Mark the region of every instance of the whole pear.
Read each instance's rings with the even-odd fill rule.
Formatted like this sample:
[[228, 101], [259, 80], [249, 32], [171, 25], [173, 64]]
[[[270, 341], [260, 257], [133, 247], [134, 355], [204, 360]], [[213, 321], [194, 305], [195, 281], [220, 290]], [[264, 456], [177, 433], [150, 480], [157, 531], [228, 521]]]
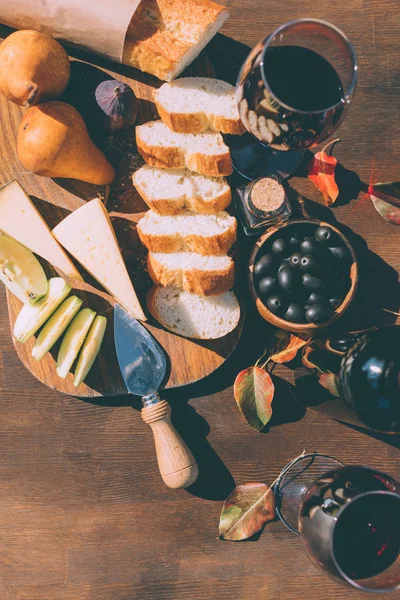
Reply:
[[0, 44], [0, 91], [6, 98], [19, 105], [31, 106], [40, 102], [57, 98], [62, 94], [67, 86], [70, 76], [70, 63], [65, 49], [54, 39], [50, 36], [33, 30], [21, 30], [13, 33]]
[[115, 171], [102, 152], [90, 139], [85, 123], [76, 109], [70, 105], [59, 101], [52, 101], [30, 108], [23, 117], [19, 129], [17, 141], [17, 151], [19, 159], [25, 168], [39, 175], [55, 178], [71, 178], [99, 185], [110, 184], [115, 178]]

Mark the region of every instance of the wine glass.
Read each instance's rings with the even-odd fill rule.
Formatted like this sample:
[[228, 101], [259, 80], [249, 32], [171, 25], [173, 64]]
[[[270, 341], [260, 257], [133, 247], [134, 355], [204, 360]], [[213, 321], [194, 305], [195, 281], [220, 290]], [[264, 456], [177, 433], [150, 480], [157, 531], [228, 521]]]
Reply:
[[285, 177], [293, 173], [298, 167], [302, 159], [304, 150], [315, 146], [331, 135], [341, 122], [354, 94], [357, 80], [357, 59], [351, 44], [343, 32], [333, 25], [321, 20], [308, 18], [291, 21], [279, 27], [253, 49], [241, 68], [236, 87], [236, 97], [241, 119], [251, 135], [246, 134], [232, 146], [232, 157], [236, 170], [249, 180], [276, 171]]
[[[311, 560], [330, 575], [363, 591], [382, 592], [400, 589], [400, 484], [387, 475], [363, 466], [345, 466], [331, 457], [316, 453], [303, 456], [289, 464], [278, 479], [274, 489], [278, 516], [294, 533], [298, 533], [303, 547]], [[328, 464], [331, 470], [324, 470]]]

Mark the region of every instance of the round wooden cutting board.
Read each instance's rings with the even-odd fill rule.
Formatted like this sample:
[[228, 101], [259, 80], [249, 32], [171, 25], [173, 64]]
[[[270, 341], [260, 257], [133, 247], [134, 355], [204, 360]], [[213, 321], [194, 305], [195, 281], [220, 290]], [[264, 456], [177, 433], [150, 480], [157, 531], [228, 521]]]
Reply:
[[[156, 78], [139, 72], [135, 69], [95, 59], [96, 64], [75, 59], [71, 62], [72, 76], [68, 89], [61, 99], [74, 105], [80, 112], [86, 121], [91, 137], [104, 151], [117, 170], [117, 179], [110, 189], [67, 179], [57, 180], [36, 176], [26, 171], [20, 164], [16, 155], [16, 139], [21, 116], [25, 110], [0, 97], [0, 187], [12, 179], [17, 179], [27, 192], [51, 228], [58, 224], [67, 214], [97, 196], [104, 201], [110, 214], [127, 267], [141, 302], [145, 307], [145, 295], [151, 284], [145, 268], [146, 253], [137, 236], [135, 225], [139, 215], [148, 209], [131, 183], [131, 174], [144, 163], [136, 150], [133, 130], [127, 133], [105, 136], [99, 124], [97, 108], [94, 99], [94, 91], [99, 82], [111, 77], [127, 82], [134, 90], [139, 100], [138, 124], [154, 119], [156, 115], [155, 107], [151, 100], [152, 89], [161, 84]], [[101, 352], [85, 384], [75, 389], [71, 372], [64, 381], [56, 375], [57, 346], [39, 363], [30, 356], [35, 339], [31, 339], [24, 345], [14, 342], [18, 356], [35, 377], [48, 386], [67, 394], [81, 397], [114, 396], [127, 393], [118, 367], [114, 345], [112, 308], [105, 301], [93, 294], [77, 292], [87, 306], [108, 317], [107, 333]], [[235, 331], [221, 339], [209, 341], [189, 340], [169, 332], [152, 320], [146, 326], [163, 347], [169, 360], [169, 371], [166, 378], [165, 388], [174, 388], [198, 381], [219, 368], [235, 349], [242, 331], [244, 318], [242, 313], [241, 321]], [[189, 75], [212, 75], [212, 69], [207, 59], [202, 56], [190, 67]], [[7, 292], [9, 319], [12, 328], [22, 303], [11, 294]], [[54, 273], [49, 265], [44, 265], [49, 275]], [[84, 277], [88, 282], [99, 287], [90, 277]]]

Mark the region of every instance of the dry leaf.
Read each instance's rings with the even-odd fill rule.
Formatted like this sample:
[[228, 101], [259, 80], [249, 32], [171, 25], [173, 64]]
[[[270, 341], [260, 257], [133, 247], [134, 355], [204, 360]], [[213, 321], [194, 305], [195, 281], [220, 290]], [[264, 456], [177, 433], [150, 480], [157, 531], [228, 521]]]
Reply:
[[320, 385], [329, 391], [332, 396], [340, 397], [340, 393], [339, 384], [337, 377], [334, 373], [324, 373], [319, 377], [319, 381]]
[[279, 330], [275, 335], [276, 341], [271, 350], [271, 354], [270, 359], [276, 363], [285, 363], [291, 361], [296, 357], [298, 350], [307, 344], [307, 341], [285, 331]]
[[326, 150], [328, 146], [332, 146], [340, 139], [337, 139], [330, 142], [324, 147], [322, 151], [317, 152], [308, 164], [308, 177], [314, 184], [319, 191], [323, 194], [325, 205], [330, 206], [336, 201], [339, 194], [339, 189], [335, 180], [335, 171], [338, 160], [331, 155], [326, 154]]
[[272, 410], [271, 406], [274, 395], [274, 385], [269, 374], [261, 368], [257, 366], [252, 366], [240, 372], [236, 378], [234, 385], [234, 396], [240, 411], [247, 423], [255, 430], [260, 431], [269, 421], [272, 415]]
[[395, 206], [400, 207], [400, 182], [389, 182], [385, 183], [381, 183], [371, 184], [368, 189], [368, 194]]
[[221, 512], [219, 528], [220, 539], [235, 541], [245, 540], [251, 537], [261, 530], [266, 523], [275, 519], [275, 504], [274, 495], [272, 489], [265, 484], [259, 483], [249, 483], [237, 486], [231, 493], [225, 501]]
[[377, 211], [389, 224], [400, 225], [400, 182], [390, 182], [388, 183], [379, 183], [369, 186], [368, 191], [374, 206]]

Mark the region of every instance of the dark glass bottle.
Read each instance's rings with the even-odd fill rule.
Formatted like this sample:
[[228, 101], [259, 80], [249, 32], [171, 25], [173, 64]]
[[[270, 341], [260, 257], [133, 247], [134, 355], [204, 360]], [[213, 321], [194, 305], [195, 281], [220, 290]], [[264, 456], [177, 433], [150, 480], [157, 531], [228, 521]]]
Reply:
[[369, 332], [359, 337], [343, 356], [339, 375], [340, 389], [342, 397], [348, 407], [355, 412], [362, 423], [375, 430], [386, 432], [400, 433], [400, 326], [392, 326]]

